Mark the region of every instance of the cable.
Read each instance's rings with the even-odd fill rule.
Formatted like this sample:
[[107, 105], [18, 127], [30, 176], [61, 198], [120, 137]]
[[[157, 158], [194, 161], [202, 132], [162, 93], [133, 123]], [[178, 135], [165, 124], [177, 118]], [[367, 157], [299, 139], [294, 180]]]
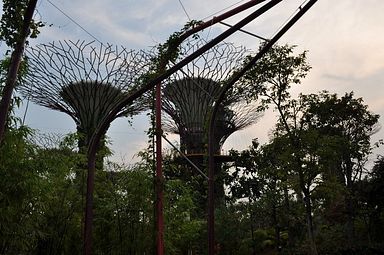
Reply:
[[[233, 7], [245, 1], [246, 0], [241, 0], [217, 12], [202, 19], [203, 20], [205, 20], [215, 16], [215, 15]], [[265, 41], [269, 41], [269, 39], [263, 37], [255, 34], [255, 33], [250, 32], [243, 29], [239, 29], [239, 31], [257, 38]], [[228, 27], [232, 27], [232, 26], [222, 21], [219, 23]], [[207, 37], [207, 39], [209, 35], [211, 30], [212, 26], [210, 26], [209, 29]]]
[[27, 100], [26, 109], [25, 109], [22, 121], [22, 126], [24, 126], [27, 114], [29, 107], [30, 99], [30, 95], [29, 93]]
[[179, 0], [179, 2], [181, 6], [189, 21], [191, 21], [191, 19], [186, 10], [181, 0]]
[[207, 175], [197, 166], [182, 152], [169, 140], [167, 138], [163, 133], [162, 135], [163, 139], [170, 145], [185, 159], [189, 163], [203, 176], [204, 176], [207, 181], [209, 179]]
[[[265, 41], [269, 41], [269, 39], [267, 39], [261, 36], [255, 34], [251, 32], [247, 31], [243, 29], [240, 29], [238, 30], [244, 33], [252, 36]], [[230, 25], [224, 22], [220, 21], [219, 23], [228, 27], [232, 27], [232, 25]]]
[[71, 17], [62, 10], [57, 6], [49, 0], [45, 0], [49, 3], [60, 12], [65, 16], [71, 21], [75, 24], [90, 36], [96, 41], [100, 43], [103, 47], [104, 45], [101, 41], [88, 31], [82, 26]]
[[299, 6], [298, 8], [294, 10], [294, 11], [282, 24], [282, 25], [278, 27], [278, 28], [271, 37], [272, 38], [286, 25], [297, 12], [301, 10], [302, 6], [307, 2], [310, 0], [304, 0]]

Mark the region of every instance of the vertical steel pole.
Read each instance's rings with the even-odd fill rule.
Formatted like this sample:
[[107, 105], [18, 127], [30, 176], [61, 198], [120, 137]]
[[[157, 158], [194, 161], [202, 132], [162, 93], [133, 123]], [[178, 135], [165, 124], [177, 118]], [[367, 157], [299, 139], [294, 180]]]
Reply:
[[156, 122], [156, 228], [157, 232], [156, 239], [156, 244], [157, 255], [164, 255], [164, 228], [163, 205], [163, 190], [164, 180], [162, 170], [162, 137], [161, 114], [161, 81], [156, 86], [156, 102], [155, 104], [156, 108], [155, 112], [156, 118], [155, 116]]

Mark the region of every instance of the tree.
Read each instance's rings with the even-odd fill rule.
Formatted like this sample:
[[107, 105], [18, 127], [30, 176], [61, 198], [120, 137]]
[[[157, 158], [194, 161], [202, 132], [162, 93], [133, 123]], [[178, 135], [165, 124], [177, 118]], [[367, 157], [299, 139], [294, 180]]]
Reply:
[[[288, 207], [286, 203], [290, 200], [288, 192], [287, 173], [281, 156], [281, 152], [286, 144], [278, 144], [277, 139], [273, 142], [262, 146], [261, 147], [255, 139], [249, 148], [240, 153], [232, 151], [232, 154], [235, 159], [234, 165], [235, 169], [232, 173], [228, 183], [229, 188], [233, 197], [237, 199], [248, 198], [248, 213], [250, 216], [250, 227], [253, 243], [256, 242], [255, 238], [257, 217], [263, 214], [264, 225], [264, 230], [268, 229], [273, 229], [274, 233], [273, 238], [273, 248], [279, 252], [282, 247], [281, 232], [289, 228], [285, 219], [283, 221], [282, 212], [287, 212]], [[253, 245], [253, 255], [256, 251], [256, 245]], [[290, 209], [288, 214], [292, 214]], [[287, 217], [293, 217], [292, 215]]]
[[10, 63], [5, 84], [1, 92], [0, 111], [0, 143], [3, 139], [8, 114], [12, 96], [19, 70], [25, 45], [27, 38], [30, 33], [30, 27], [32, 30], [31, 37], [35, 37], [38, 33], [38, 28], [44, 25], [40, 22], [35, 23], [32, 19], [33, 14], [36, 6], [37, 0], [26, 1], [26, 0], [21, 1], [3, 0], [3, 13], [0, 24], [0, 39], [5, 41], [8, 46], [14, 48], [10, 59]]
[[[280, 105], [282, 114], [280, 117], [274, 135], [274, 142], [279, 141], [281, 152], [281, 162], [285, 162], [286, 168], [297, 181], [292, 183], [294, 189], [300, 201], [302, 193], [306, 214], [309, 237], [313, 248], [312, 252], [316, 253], [316, 238], [314, 230], [314, 215], [317, 201], [323, 207], [333, 199], [343, 196], [345, 201], [344, 203], [347, 249], [352, 249], [359, 245], [355, 242], [351, 243], [351, 237], [354, 241], [354, 221], [357, 215], [357, 183], [363, 176], [363, 165], [371, 151], [370, 136], [377, 128], [378, 115], [369, 112], [367, 106], [362, 103], [362, 99], [355, 99], [352, 92], [340, 98], [335, 94], [330, 94], [325, 91], [318, 94], [300, 95], [298, 100], [292, 99]], [[333, 189], [329, 189], [332, 184]]]
[[[377, 121], [377, 116], [369, 113], [366, 106], [361, 105], [361, 100], [353, 98], [353, 93], [345, 96], [338, 102], [336, 95], [329, 95], [329, 100], [325, 102], [326, 95], [316, 95], [300, 96], [299, 100], [291, 100], [288, 90], [292, 84], [299, 84], [301, 79], [305, 77], [310, 68], [306, 63], [306, 52], [296, 56], [292, 55], [294, 46], [277, 46], [268, 54], [243, 78], [250, 83], [252, 90], [244, 90], [249, 98], [261, 97], [267, 108], [269, 103], [274, 105], [279, 114], [279, 119], [276, 131], [277, 137], [285, 137], [292, 147], [291, 152], [299, 179], [299, 186], [303, 193], [306, 205], [308, 222], [311, 218], [310, 189], [313, 181], [321, 175], [324, 167], [319, 168], [320, 160], [324, 166], [326, 157], [318, 146], [341, 146], [336, 150], [340, 153], [338, 165], [345, 169], [339, 171], [348, 187], [348, 193], [352, 195], [353, 179], [360, 176], [358, 171], [370, 151], [369, 138], [375, 128], [374, 126]], [[347, 224], [351, 244], [353, 239], [353, 207], [351, 198], [347, 196], [346, 203], [350, 216]], [[313, 235], [308, 224], [313, 254], [317, 253]], [[324, 117], [320, 117], [311, 111], [318, 111], [318, 115], [324, 113]], [[336, 162], [328, 160], [328, 166]], [[331, 132], [325, 131], [326, 128], [334, 131]], [[340, 133], [340, 126], [345, 128]], [[334, 155], [327, 154], [334, 160]], [[312, 124], [311, 121], [322, 124]], [[333, 104], [333, 106], [327, 105], [327, 103]]]
[[[319, 188], [325, 186], [332, 181], [338, 180], [339, 186], [345, 186], [346, 235], [349, 249], [353, 248], [356, 244], [354, 238], [354, 219], [356, 215], [356, 181], [361, 179], [363, 166], [370, 152], [370, 137], [376, 129], [378, 116], [368, 111], [368, 107], [362, 103], [362, 99], [355, 99], [352, 93], [348, 93], [339, 99], [336, 94], [330, 94], [325, 91], [319, 94], [300, 95], [298, 100], [291, 100], [283, 107], [284, 118], [280, 117], [280, 123], [278, 128], [284, 132], [291, 141], [292, 150], [289, 154], [293, 156], [293, 163], [296, 167], [300, 187], [302, 192], [306, 210], [309, 230], [311, 232], [312, 211], [314, 200], [312, 194]], [[314, 243], [314, 234], [312, 238]]]
[[195, 211], [197, 206], [194, 201], [192, 189], [181, 180], [176, 180], [174, 179], [165, 181], [165, 216], [167, 224], [165, 230], [165, 245], [168, 254], [189, 254], [195, 252], [201, 252], [203, 251], [202, 247], [204, 244], [203, 240], [204, 220], [193, 216], [193, 211]]
[[384, 199], [383, 201], [384, 193], [384, 159], [381, 155], [376, 161], [373, 167], [371, 172], [362, 180], [357, 184], [359, 191], [358, 203], [358, 207], [363, 210], [363, 215], [365, 218], [366, 228], [367, 228], [364, 242], [368, 242], [369, 246], [373, 247], [377, 246], [383, 253], [384, 247], [382, 246], [384, 239], [384, 235], [381, 227], [384, 223]]
[[338, 140], [334, 164], [330, 170], [336, 174], [339, 181], [346, 189], [345, 202], [345, 210], [347, 215], [346, 226], [348, 245], [351, 248], [355, 246], [354, 220], [356, 212], [356, 183], [363, 177], [363, 168], [368, 156], [371, 152], [370, 136], [378, 130], [377, 124], [379, 115], [371, 113], [368, 109], [368, 106], [363, 104], [363, 98], [354, 98], [354, 93], [350, 92], [339, 98], [336, 94], [330, 94], [325, 91], [317, 95], [310, 95], [303, 97], [308, 103], [308, 109], [306, 119], [310, 128], [318, 130], [321, 135], [332, 137]]
[[[294, 158], [293, 162], [296, 167], [299, 179], [299, 186], [304, 196], [303, 200], [305, 205], [307, 218], [308, 233], [311, 246], [311, 254], [317, 255], [317, 250], [313, 230], [311, 210], [310, 189], [311, 183], [317, 174], [305, 174], [306, 170], [302, 168], [303, 164], [302, 160], [306, 157], [305, 153], [299, 154], [300, 150], [304, 149], [304, 145], [300, 143], [300, 136], [303, 135], [300, 124], [300, 102], [293, 101], [289, 101], [290, 97], [289, 90], [292, 84], [301, 84], [301, 79], [306, 76], [311, 67], [306, 62], [306, 52], [296, 55], [293, 54], [294, 47], [286, 45], [284, 46], [275, 46], [256, 63], [255, 67], [245, 74], [242, 80], [250, 85], [247, 90], [241, 91], [246, 94], [249, 100], [261, 97], [265, 107], [268, 107], [271, 103], [279, 113], [279, 118], [277, 130], [277, 137], [285, 136], [293, 148], [292, 154]], [[278, 134], [283, 131], [282, 135]]]
[[7, 132], [1, 148], [0, 169], [1, 180], [0, 197], [1, 222], [0, 233], [0, 254], [30, 254], [34, 252], [41, 254], [52, 254], [57, 251], [79, 251], [80, 244], [79, 240], [81, 225], [81, 200], [78, 185], [73, 177], [76, 173], [77, 153], [64, 146], [60, 148], [44, 147], [33, 142], [36, 135], [26, 127], [11, 128]]
[[153, 207], [153, 199], [154, 195], [153, 186], [153, 178], [150, 167], [148, 168], [145, 162], [141, 161], [131, 166], [108, 162], [105, 170], [96, 172], [95, 185], [95, 207], [94, 230], [94, 252], [97, 254], [106, 254], [112, 251], [116, 254], [150, 254], [154, 252], [153, 245], [154, 218]]
[[[246, 85], [237, 88], [241, 94], [242, 92], [247, 100], [254, 100], [260, 98], [265, 107], [267, 108], [271, 105], [275, 107], [279, 114], [279, 115], [284, 116], [284, 105], [290, 97], [289, 89], [290, 89], [292, 85], [301, 83], [301, 79], [305, 78], [311, 68], [307, 63], [307, 52], [305, 51], [296, 55], [294, 51], [296, 46], [282, 45], [274, 45], [255, 65], [255, 66], [242, 77], [241, 82]], [[250, 57], [244, 62], [247, 63], [251, 57]]]
[[[47, 135], [37, 134], [33, 140], [38, 141], [37, 155], [33, 161], [29, 163], [31, 167], [37, 171], [40, 177], [38, 200], [41, 201], [41, 220], [35, 231], [43, 233], [37, 241], [36, 245], [33, 250], [37, 254], [56, 254], [74, 252], [81, 253], [81, 242], [82, 214], [84, 203], [82, 197], [84, 186], [84, 176], [83, 171], [78, 162], [84, 162], [84, 156], [76, 152], [76, 145], [72, 144], [77, 140], [72, 139], [71, 135], [63, 137], [55, 137], [52, 135]], [[80, 175], [83, 178], [75, 178]]]
[[[33, 232], [39, 222], [37, 213], [30, 210], [34, 207], [33, 198], [37, 196], [36, 187], [37, 176], [36, 171], [30, 171], [29, 161], [25, 158], [34, 156], [34, 147], [28, 141], [27, 137], [31, 130], [24, 128], [11, 130], [4, 138], [3, 144], [0, 148], [0, 173], [1, 177], [0, 196], [0, 213], [1, 217], [0, 224], [0, 236], [1, 240], [0, 247], [0, 254], [6, 254], [24, 252], [33, 247], [37, 238], [38, 232]], [[21, 238], [29, 235], [29, 238]]]

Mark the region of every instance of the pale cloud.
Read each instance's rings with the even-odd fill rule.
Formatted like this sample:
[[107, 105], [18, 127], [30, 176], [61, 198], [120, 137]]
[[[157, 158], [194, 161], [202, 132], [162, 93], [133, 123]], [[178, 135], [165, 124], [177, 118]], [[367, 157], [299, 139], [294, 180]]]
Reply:
[[293, 35], [298, 35], [300, 40], [304, 42], [308, 40], [309, 53], [314, 60], [313, 64], [327, 71], [343, 75], [353, 75], [357, 77], [363, 77], [373, 73], [384, 67], [384, 47], [384, 37], [382, 33], [382, 27], [384, 24], [384, 18], [381, 12], [384, 8], [384, 1], [360, 1], [356, 0], [332, 1], [325, 1], [318, 1], [311, 12], [306, 16], [307, 22], [300, 23], [290, 34], [289, 38], [295, 40]]

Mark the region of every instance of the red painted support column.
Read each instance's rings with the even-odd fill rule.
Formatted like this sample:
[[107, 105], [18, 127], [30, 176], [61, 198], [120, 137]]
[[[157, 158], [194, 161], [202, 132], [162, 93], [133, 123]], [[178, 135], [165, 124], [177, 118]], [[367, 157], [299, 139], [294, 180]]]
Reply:
[[163, 205], [163, 188], [164, 182], [162, 170], [162, 137], [161, 114], [161, 81], [156, 86], [156, 147], [156, 232], [157, 230], [156, 237], [156, 255], [164, 255], [164, 228]]

